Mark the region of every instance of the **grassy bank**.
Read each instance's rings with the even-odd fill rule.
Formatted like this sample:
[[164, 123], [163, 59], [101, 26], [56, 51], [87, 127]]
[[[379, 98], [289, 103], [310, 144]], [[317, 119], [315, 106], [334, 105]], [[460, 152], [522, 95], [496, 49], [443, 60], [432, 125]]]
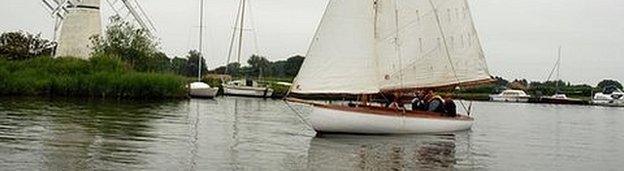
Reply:
[[107, 98], [174, 98], [186, 96], [185, 79], [179, 76], [171, 74], [136, 72], [129, 66], [116, 57], [104, 56], [95, 56], [88, 60], [84, 60], [73, 58], [58, 58], [40, 57], [26, 60], [10, 61], [0, 59], [0, 95], [32, 95], [71, 96]]

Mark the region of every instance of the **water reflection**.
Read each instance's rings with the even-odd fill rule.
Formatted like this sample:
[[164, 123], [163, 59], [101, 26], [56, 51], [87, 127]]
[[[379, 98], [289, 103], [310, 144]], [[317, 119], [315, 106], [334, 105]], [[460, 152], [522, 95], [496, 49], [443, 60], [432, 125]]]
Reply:
[[56, 170], [67, 168], [85, 169], [92, 168], [98, 168], [103, 165], [115, 165], [128, 166], [146, 164], [142, 157], [149, 154], [144, 144], [151, 142], [158, 136], [153, 131], [152, 121], [164, 118], [176, 116], [154, 115], [149, 112], [153, 109], [168, 110], [172, 107], [177, 105], [177, 102], [161, 102], [155, 103], [147, 102], [135, 103], [127, 101], [84, 101], [73, 99], [33, 99], [11, 98], [13, 99], [2, 99], [0, 115], [0, 144], [3, 148], [3, 154], [0, 158], [5, 162], [20, 162], [24, 164], [15, 166], [23, 168], [42, 168]]
[[442, 135], [404, 135], [392, 136], [322, 135], [317, 137], [283, 101], [228, 97], [222, 97], [214, 100], [144, 101], [116, 101], [68, 99], [0, 98], [0, 170], [448, 170], [479, 169], [506, 170], [520, 168], [531, 170], [616, 170], [623, 167], [622, 162], [624, 135], [621, 130], [624, 122], [624, 109], [577, 106], [541, 106], [522, 104], [479, 103], [475, 109], [476, 123], [471, 131]]
[[341, 169], [350, 170], [403, 170], [426, 169], [453, 169], [457, 160], [455, 154], [457, 146], [456, 141], [456, 137], [453, 133], [448, 135], [417, 135], [395, 136], [367, 136], [345, 135], [325, 135], [313, 139], [310, 144], [309, 157], [314, 168], [322, 169], [320, 170], [331, 169], [337, 166]]

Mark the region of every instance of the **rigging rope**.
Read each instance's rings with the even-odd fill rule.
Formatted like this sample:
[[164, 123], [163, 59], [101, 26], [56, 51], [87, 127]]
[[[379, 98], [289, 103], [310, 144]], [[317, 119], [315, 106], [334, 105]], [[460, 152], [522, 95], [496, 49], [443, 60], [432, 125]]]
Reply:
[[[462, 90], [462, 83], [458, 76], [455, 66], [453, 62], [448, 44], [444, 30], [442, 27], [440, 16], [439, 17], [438, 11], [434, 4], [432, 0], [428, 0], [433, 10], [436, 21], [441, 37], [446, 55], [449, 62], [449, 64], [456, 80], [457, 80], [457, 84], [460, 90], [461, 88]], [[469, 113], [470, 113], [470, 109], [466, 107], [462, 100], [459, 100], [460, 103], [463, 109]]]
[[284, 103], [297, 115], [297, 117], [300, 121], [301, 122], [309, 128], [309, 129], [314, 130], [314, 129], [311, 125], [311, 124], [307, 122], [304, 118], [299, 112], [299, 111], [295, 109], [285, 100], [284, 99]]

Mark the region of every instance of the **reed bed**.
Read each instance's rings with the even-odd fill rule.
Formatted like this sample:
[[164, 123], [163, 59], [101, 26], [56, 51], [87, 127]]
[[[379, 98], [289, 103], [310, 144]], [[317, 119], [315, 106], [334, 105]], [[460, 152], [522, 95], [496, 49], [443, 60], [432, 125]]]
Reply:
[[187, 91], [185, 86], [186, 82], [185, 78], [174, 74], [164, 73], [151, 73], [134, 71], [131, 66], [127, 65], [117, 56], [93, 56], [90, 60], [84, 60], [70, 57], [60, 58], [41, 57], [25, 60], [4, 60], [0, 57], [0, 95], [29, 95], [72, 96], [102, 98], [128, 98], [139, 99], [162, 98], [179, 98], [186, 97]]

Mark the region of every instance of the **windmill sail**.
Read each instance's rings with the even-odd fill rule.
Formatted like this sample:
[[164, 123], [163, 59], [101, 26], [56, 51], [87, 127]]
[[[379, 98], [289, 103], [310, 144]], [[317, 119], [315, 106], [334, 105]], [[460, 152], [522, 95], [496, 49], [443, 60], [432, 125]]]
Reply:
[[330, 94], [339, 93], [359, 94], [393, 90], [426, 88], [448, 86], [485, 81], [491, 79], [482, 50], [466, 0], [331, 0], [328, 6], [301, 70], [294, 84], [292, 92], [305, 94], [326, 93]]

